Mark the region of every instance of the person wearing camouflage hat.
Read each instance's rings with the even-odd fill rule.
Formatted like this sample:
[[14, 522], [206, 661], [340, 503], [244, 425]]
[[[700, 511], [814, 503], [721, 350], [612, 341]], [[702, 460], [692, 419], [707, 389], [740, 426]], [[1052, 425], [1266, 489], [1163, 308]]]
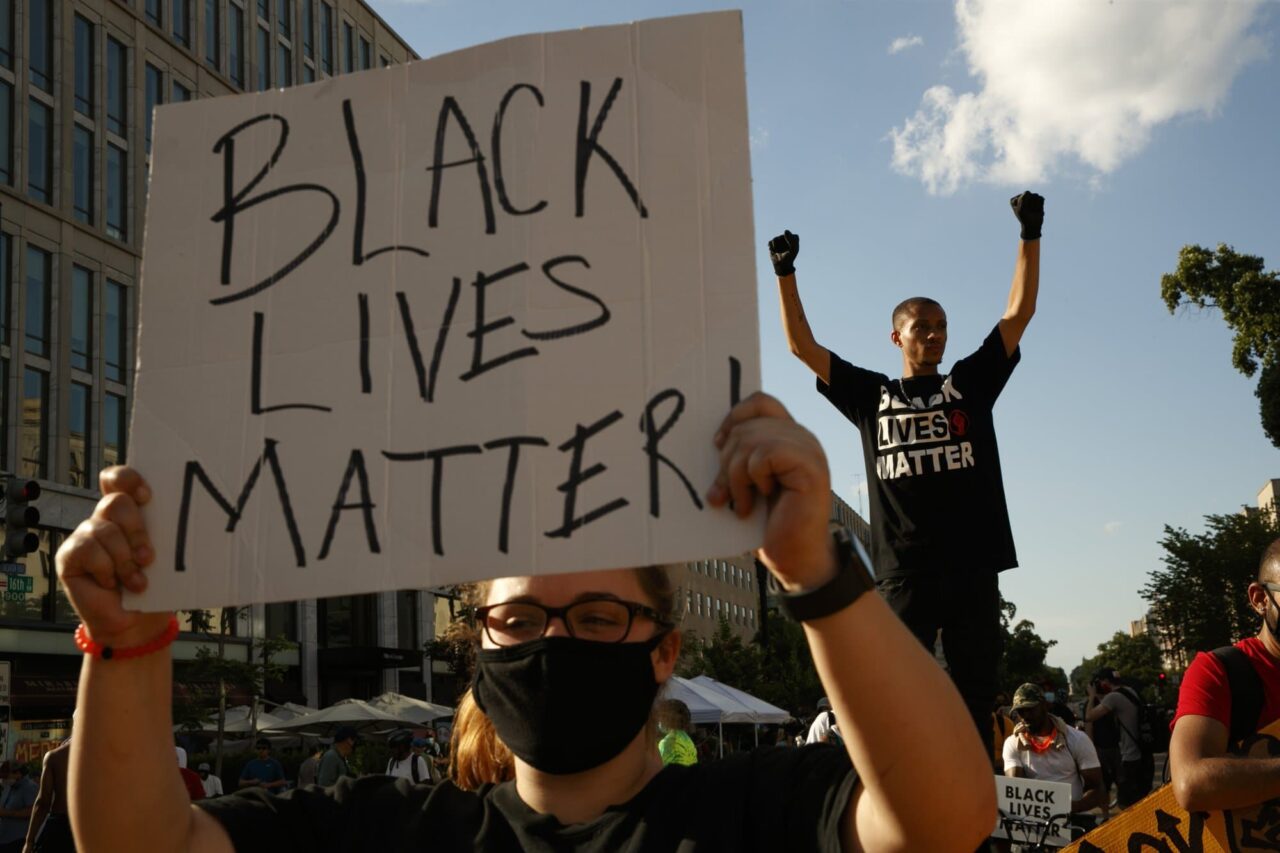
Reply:
[[[1013, 697], [1011, 715], [1015, 721], [1014, 734], [1006, 739], [1003, 751], [1005, 776], [1069, 783], [1072, 787], [1072, 813], [1084, 812], [1105, 804], [1100, 763], [1092, 744], [1085, 734], [1069, 726], [1058, 717], [1051, 714], [1042, 687], [1026, 682], [1018, 688]], [[1083, 826], [1091, 821], [1072, 821]]]

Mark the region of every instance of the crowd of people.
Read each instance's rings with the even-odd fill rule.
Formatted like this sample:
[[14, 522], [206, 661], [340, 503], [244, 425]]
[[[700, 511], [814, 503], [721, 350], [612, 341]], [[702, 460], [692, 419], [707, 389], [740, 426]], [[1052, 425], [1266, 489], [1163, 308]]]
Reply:
[[[817, 390], [858, 428], [870, 481], [871, 555], [847, 531], [829, 524], [830, 477], [822, 445], [775, 399], [759, 392], [733, 406], [712, 437], [721, 465], [705, 496], [710, 509], [746, 517], [762, 501], [766, 519], [759, 558], [777, 582], [779, 608], [802, 625], [825, 694], [804, 730], [779, 729], [767, 747], [711, 753], [681, 704], [661, 697], [681, 652], [680, 595], [666, 566], [492, 579], [469, 587], [464, 596], [474, 612], [475, 675], [458, 705], [447, 757], [405, 732], [390, 737], [387, 764], [356, 774], [351, 759], [360, 735], [345, 727], [303, 762], [294, 787], [265, 739], [229, 789], [202, 764], [192, 781], [175, 775], [171, 715], [173, 614], [125, 611], [118, 590], [142, 591], [155, 558], [141, 508], [176, 496], [155, 493], [138, 472], [121, 466], [101, 472], [102, 500], [57, 553], [58, 578], [83, 622], [77, 642], [86, 653], [79, 686], [76, 734], [44, 774], [62, 781], [48, 820], [62, 807], [82, 851], [136, 849], [140, 838], [151, 851], [501, 850], [556, 851], [837, 850], [969, 851], [982, 848], [998, 819], [992, 773], [1068, 783], [1079, 826], [1111, 808], [1110, 784], [1117, 784], [1116, 807], [1129, 806], [1151, 786], [1142, 716], [1131, 690], [1110, 671], [1097, 672], [1078, 716], [1057, 691], [1024, 683], [992, 715], [1001, 645], [998, 575], [1018, 565], [1002, 483], [992, 408], [1021, 358], [1020, 343], [1036, 308], [1044, 198], [1028, 191], [1010, 201], [1021, 230], [1006, 310], [976, 350], [942, 374], [948, 318], [937, 300], [913, 296], [892, 311], [890, 336], [903, 364], [897, 378], [855, 366], [816, 342], [801, 305], [796, 277], [800, 238], [789, 230], [769, 242], [789, 347], [815, 373]], [[1183, 682], [1168, 755], [1175, 792], [1187, 809], [1233, 808], [1280, 796], [1279, 759], [1227, 760], [1230, 744], [1280, 716], [1280, 548], [1279, 542], [1264, 556], [1249, 601], [1262, 620], [1259, 636], [1196, 659]], [[1, 852], [32, 837], [9, 824], [41, 800], [22, 769], [12, 769], [0, 819]], [[919, 809], [924, 791], [948, 792], [928, 799], [927, 820]], [[946, 669], [933, 656], [939, 642]]]

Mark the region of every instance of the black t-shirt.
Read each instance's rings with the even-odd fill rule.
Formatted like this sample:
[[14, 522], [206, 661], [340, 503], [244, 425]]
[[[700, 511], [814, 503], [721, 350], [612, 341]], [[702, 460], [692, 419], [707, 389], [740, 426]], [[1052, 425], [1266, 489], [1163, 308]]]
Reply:
[[868, 476], [875, 570], [879, 578], [943, 571], [1004, 570], [1018, 565], [1009, 523], [992, 414], [994, 404], [1021, 356], [1020, 348], [1007, 357], [998, 325], [974, 353], [957, 362], [949, 374], [896, 379], [853, 366], [832, 352], [830, 386], [818, 379], [817, 389], [860, 430]]
[[438, 851], [504, 851], [601, 853], [617, 851], [691, 853], [707, 851], [840, 851], [840, 823], [858, 779], [843, 749], [819, 744], [805, 747], [764, 747], [721, 760], [692, 766], [667, 765], [635, 798], [582, 825], [563, 826], [552, 816], [534, 813], [518, 796], [513, 782], [486, 786], [468, 793], [447, 782], [434, 786], [383, 776], [343, 779], [330, 788], [308, 787], [272, 797], [255, 788], [198, 804], [223, 824], [237, 851], [320, 853], [361, 851], [431, 853]]

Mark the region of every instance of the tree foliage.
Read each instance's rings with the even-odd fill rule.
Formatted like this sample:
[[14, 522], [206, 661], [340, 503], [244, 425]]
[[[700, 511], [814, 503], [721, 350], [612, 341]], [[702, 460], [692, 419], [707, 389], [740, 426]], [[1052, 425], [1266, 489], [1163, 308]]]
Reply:
[[684, 645], [676, 673], [685, 677], [704, 674], [794, 713], [813, 708], [823, 692], [802, 628], [797, 624], [774, 613], [765, 612], [762, 617], [766, 626], [749, 642], [744, 642], [723, 616], [711, 638], [703, 639], [694, 632], [685, 632]]
[[1205, 516], [1207, 531], [1196, 536], [1181, 528], [1165, 527], [1163, 569], [1152, 571], [1140, 594], [1150, 604], [1152, 621], [1159, 637], [1184, 667], [1195, 653], [1227, 644], [1258, 631], [1258, 616], [1247, 604], [1247, 586], [1255, 579], [1261, 554], [1280, 534], [1275, 512], [1247, 508], [1241, 513]]
[[1186, 245], [1180, 251], [1176, 271], [1161, 276], [1161, 297], [1172, 314], [1181, 306], [1220, 310], [1229, 328], [1235, 333], [1232, 355], [1233, 366], [1245, 376], [1253, 377], [1260, 364], [1263, 369], [1254, 395], [1259, 398], [1261, 421], [1267, 437], [1276, 447], [1280, 447], [1280, 273], [1264, 271], [1264, 260], [1257, 256], [1241, 254], [1226, 244], [1219, 244], [1215, 251], [1198, 245]]
[[1014, 622], [1017, 610], [1016, 605], [1001, 597], [1001, 625], [1004, 636], [1004, 645], [999, 671], [999, 683], [1004, 691], [1010, 694], [1021, 684], [1030, 682], [1039, 684], [1048, 681], [1056, 685], [1066, 686], [1066, 676], [1062, 669], [1046, 665], [1046, 657], [1050, 648], [1057, 644], [1056, 640], [1042, 638], [1036, 631], [1034, 623], [1025, 619]]
[[1117, 631], [1112, 638], [1097, 646], [1098, 653], [1092, 657], [1082, 659], [1081, 664], [1071, 671], [1071, 685], [1073, 694], [1083, 695], [1090, 679], [1098, 669], [1105, 667], [1119, 672], [1122, 679], [1137, 684], [1148, 700], [1153, 701], [1165, 698], [1158, 695], [1159, 676], [1164, 668], [1160, 649], [1154, 637], [1144, 633], [1135, 637]]

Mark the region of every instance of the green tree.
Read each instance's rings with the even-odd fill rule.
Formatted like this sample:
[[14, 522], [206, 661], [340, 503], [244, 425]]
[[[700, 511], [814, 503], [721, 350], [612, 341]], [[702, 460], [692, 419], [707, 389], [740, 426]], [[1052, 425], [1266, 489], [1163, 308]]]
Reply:
[[1001, 625], [1004, 636], [1004, 647], [999, 669], [999, 683], [1003, 690], [1011, 694], [1020, 685], [1027, 682], [1040, 683], [1050, 681], [1056, 685], [1067, 685], [1066, 674], [1059, 668], [1049, 666], [1044, 662], [1049, 649], [1058, 644], [1056, 640], [1042, 638], [1035, 630], [1034, 622], [1024, 619], [1014, 623], [1017, 609], [1015, 604], [1001, 597]]
[[1264, 261], [1261, 257], [1237, 253], [1231, 246], [1221, 244], [1213, 251], [1198, 245], [1187, 245], [1180, 249], [1177, 270], [1161, 277], [1161, 297], [1171, 313], [1182, 307], [1220, 310], [1228, 326], [1235, 334], [1232, 355], [1233, 366], [1245, 376], [1253, 377], [1260, 365], [1262, 370], [1255, 392], [1260, 402], [1260, 416], [1265, 433], [1274, 446], [1280, 447], [1280, 273], [1264, 271]]
[[1150, 604], [1152, 620], [1162, 645], [1173, 653], [1183, 668], [1195, 653], [1225, 645], [1258, 631], [1258, 616], [1247, 604], [1247, 586], [1255, 579], [1259, 560], [1266, 547], [1280, 535], [1275, 513], [1246, 507], [1241, 513], [1205, 516], [1207, 531], [1196, 536], [1181, 528], [1165, 527], [1163, 569], [1153, 570], [1140, 594]]
[[1136, 682], [1141, 685], [1142, 691], [1148, 701], [1163, 699], [1159, 694], [1159, 675], [1164, 669], [1161, 652], [1155, 638], [1148, 634], [1141, 634], [1136, 637], [1117, 631], [1111, 639], [1097, 646], [1098, 654], [1090, 658], [1082, 659], [1081, 664], [1072, 670], [1071, 683], [1073, 692], [1083, 695], [1090, 679], [1097, 670], [1104, 667], [1118, 671], [1122, 678]]
[[285, 667], [274, 662], [273, 657], [295, 646], [282, 636], [255, 640], [247, 661], [226, 656], [226, 641], [236, 620], [248, 617], [248, 608], [227, 607], [218, 611], [217, 632], [213, 628], [213, 615], [211, 611], [190, 611], [193, 630], [204, 634], [214, 645], [201, 645], [196, 652], [196, 658], [188, 671], [188, 677], [194, 681], [216, 682], [217, 688], [212, 696], [196, 693], [182, 703], [182, 713], [187, 720], [216, 720], [215, 775], [221, 776], [222, 770], [227, 698], [232, 688], [239, 687], [251, 694], [251, 737], [257, 737], [256, 715], [259, 699], [264, 695], [266, 682], [280, 679], [284, 673]]

